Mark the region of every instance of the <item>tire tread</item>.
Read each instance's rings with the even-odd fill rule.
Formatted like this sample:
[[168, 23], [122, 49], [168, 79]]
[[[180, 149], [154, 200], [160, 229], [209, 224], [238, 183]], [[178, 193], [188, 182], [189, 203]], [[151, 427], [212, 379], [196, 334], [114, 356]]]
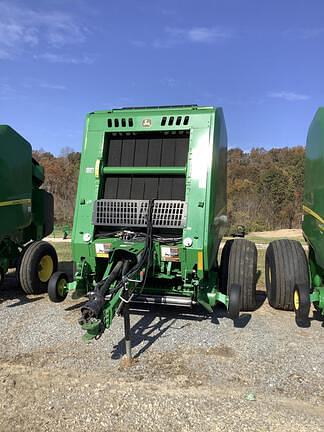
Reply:
[[[303, 284], [309, 284], [308, 264], [305, 252], [301, 244], [297, 240], [281, 239], [270, 242], [266, 252], [266, 288], [270, 305], [278, 309], [289, 310], [293, 310], [293, 292], [296, 283]], [[270, 279], [270, 269], [272, 277]]]
[[23, 290], [26, 294], [37, 294], [43, 292], [45, 292], [47, 287], [45, 283], [43, 283], [36, 279], [35, 274], [39, 258], [44, 250], [43, 255], [50, 254], [53, 259], [54, 268], [53, 271], [56, 271], [57, 267], [57, 257], [56, 252], [53, 246], [47, 242], [43, 241], [35, 241], [29, 246], [23, 255], [19, 267], [19, 279], [21, 286]]
[[228, 294], [230, 294], [230, 288], [233, 283], [238, 283], [241, 287], [241, 300], [240, 309], [244, 311], [254, 310], [256, 306], [256, 278], [257, 256], [257, 250], [254, 243], [245, 239], [235, 239], [232, 244], [229, 256], [227, 290]]

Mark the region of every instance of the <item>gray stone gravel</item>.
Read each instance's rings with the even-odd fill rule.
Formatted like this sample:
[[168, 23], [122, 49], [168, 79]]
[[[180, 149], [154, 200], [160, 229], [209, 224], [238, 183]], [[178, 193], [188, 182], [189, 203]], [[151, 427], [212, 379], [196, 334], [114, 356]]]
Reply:
[[[293, 314], [271, 309], [266, 302], [254, 313], [246, 313], [235, 323], [227, 319], [223, 309], [219, 307], [212, 316], [197, 308], [193, 310], [154, 307], [144, 311], [134, 310], [132, 316], [134, 364], [128, 368], [123, 361], [123, 323], [121, 318], [116, 318], [111, 329], [105, 332], [100, 340], [87, 344], [81, 341], [82, 332], [77, 322], [81, 300], [77, 302], [70, 299], [61, 304], [51, 304], [46, 295], [26, 296], [16, 287], [13, 277], [8, 277], [0, 291], [0, 431], [55, 431], [59, 430], [82, 431], [86, 430], [143, 431], [295, 431], [324, 431], [324, 334], [323, 321], [312, 319], [310, 328], [297, 328]], [[256, 400], [247, 400], [252, 393]]]

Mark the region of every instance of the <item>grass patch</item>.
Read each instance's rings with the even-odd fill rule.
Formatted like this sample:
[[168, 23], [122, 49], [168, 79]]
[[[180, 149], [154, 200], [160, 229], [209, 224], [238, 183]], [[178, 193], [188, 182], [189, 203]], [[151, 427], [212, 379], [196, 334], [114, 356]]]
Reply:
[[264, 290], [265, 288], [265, 256], [266, 250], [264, 249], [258, 249], [258, 253], [257, 270], [259, 274], [257, 285], [257, 289]]
[[[278, 237], [263, 237], [251, 236], [247, 235], [246, 238], [247, 239], [256, 243], [263, 244], [267, 244], [271, 242], [271, 241], [278, 240]], [[306, 245], [306, 243], [303, 237], [299, 236], [295, 236], [297, 237], [289, 237], [289, 240], [296, 240], [300, 242], [304, 245]]]
[[58, 257], [59, 262], [66, 261], [71, 261], [72, 259], [71, 247], [71, 243], [69, 242], [53, 242], [52, 244], [53, 246], [56, 250]]
[[64, 225], [55, 225], [54, 228], [53, 232], [51, 233], [51, 237], [58, 238], [62, 238], [65, 231], [68, 233], [69, 237], [71, 237], [72, 225], [66, 224]]

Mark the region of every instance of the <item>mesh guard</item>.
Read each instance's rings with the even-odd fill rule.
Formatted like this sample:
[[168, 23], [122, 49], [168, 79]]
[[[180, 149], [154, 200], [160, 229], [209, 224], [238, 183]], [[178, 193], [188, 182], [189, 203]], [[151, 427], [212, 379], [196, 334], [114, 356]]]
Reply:
[[[97, 226], [133, 227], [145, 227], [147, 223], [147, 216], [149, 200], [133, 200], [111, 199], [101, 199], [94, 202], [93, 219], [93, 224]], [[166, 228], [182, 228], [186, 225], [187, 213], [187, 204], [185, 201], [173, 200], [155, 200], [154, 205], [152, 218], [153, 222], [153, 227]]]

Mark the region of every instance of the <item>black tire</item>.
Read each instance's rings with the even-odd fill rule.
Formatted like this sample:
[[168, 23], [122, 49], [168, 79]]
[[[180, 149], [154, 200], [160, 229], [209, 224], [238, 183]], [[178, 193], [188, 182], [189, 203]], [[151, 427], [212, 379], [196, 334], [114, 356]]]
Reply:
[[23, 247], [16, 261], [15, 267], [16, 269], [16, 279], [19, 285], [20, 285], [20, 268], [22, 260], [22, 259], [28, 248], [34, 242], [31, 242], [29, 243]]
[[63, 292], [63, 286], [67, 284], [68, 282], [68, 278], [66, 274], [62, 272], [55, 272], [50, 279], [49, 283], [48, 284], [48, 294], [51, 301], [55, 303], [59, 303], [63, 301], [64, 301], [67, 296], [67, 292]]
[[224, 245], [221, 254], [221, 259], [220, 264], [219, 273], [220, 291], [224, 294], [228, 293], [227, 292], [228, 272], [228, 270], [230, 251], [234, 240], [227, 240]]
[[229, 297], [228, 312], [229, 318], [230, 318], [234, 320], [238, 318], [239, 316], [240, 310], [241, 286], [237, 284], [232, 284], [230, 291]]
[[266, 288], [269, 304], [276, 309], [289, 310], [293, 310], [293, 294], [296, 285], [302, 286], [305, 285], [309, 287], [309, 273], [306, 255], [302, 246], [298, 241], [285, 239], [281, 240], [276, 240], [270, 243], [267, 249], [265, 259], [265, 272]]
[[309, 286], [304, 284], [302, 285], [296, 284], [293, 295], [293, 302], [296, 319], [296, 323], [303, 323], [308, 322], [311, 303], [310, 300], [310, 295]]
[[44, 241], [37, 241], [30, 244], [27, 249], [23, 254], [19, 266], [19, 276], [18, 276], [20, 284], [24, 292], [28, 294], [37, 294], [46, 292], [47, 288], [48, 282], [53, 273], [57, 270], [58, 260], [56, 252], [52, 245]]
[[234, 239], [230, 247], [227, 270], [227, 292], [230, 297], [231, 286], [232, 287], [234, 283], [240, 286], [240, 311], [250, 311], [256, 309], [256, 293], [257, 271], [257, 250], [254, 243], [245, 239]]
[[4, 270], [1, 268], [0, 269], [0, 288], [2, 284], [3, 284], [5, 276]]

